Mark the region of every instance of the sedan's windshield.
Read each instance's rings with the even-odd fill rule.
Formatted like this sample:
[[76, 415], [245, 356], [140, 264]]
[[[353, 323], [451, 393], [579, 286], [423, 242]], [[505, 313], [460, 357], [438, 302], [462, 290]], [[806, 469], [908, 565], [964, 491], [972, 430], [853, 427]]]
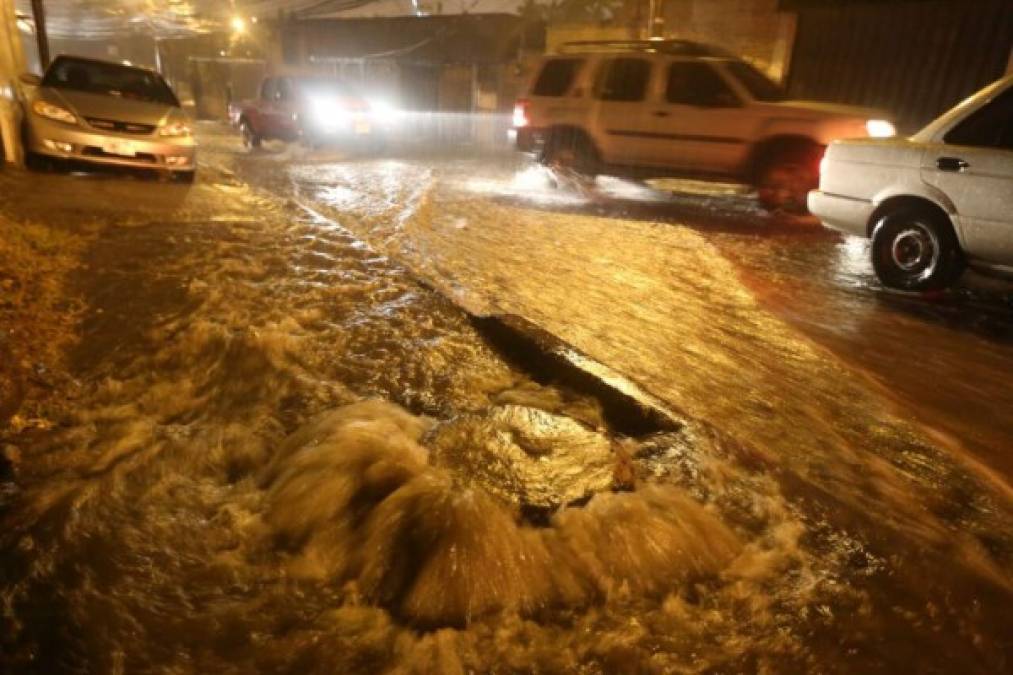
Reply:
[[785, 101], [786, 95], [781, 87], [757, 69], [744, 61], [730, 60], [724, 64], [728, 70], [749, 92], [754, 99], [767, 102]]
[[160, 76], [149, 71], [122, 65], [70, 58], [60, 56], [48, 70], [41, 86], [113, 96], [128, 99], [162, 104], [179, 107], [179, 103], [172, 91]]

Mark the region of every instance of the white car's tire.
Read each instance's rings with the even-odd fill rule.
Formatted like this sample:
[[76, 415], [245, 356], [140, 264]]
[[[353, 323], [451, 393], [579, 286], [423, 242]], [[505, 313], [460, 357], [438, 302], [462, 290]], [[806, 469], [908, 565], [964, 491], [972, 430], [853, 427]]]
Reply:
[[965, 261], [951, 224], [943, 215], [930, 208], [903, 207], [887, 214], [875, 224], [872, 236], [872, 263], [877, 276], [883, 284], [889, 287], [910, 291], [923, 291], [940, 290], [951, 286], [965, 270]]

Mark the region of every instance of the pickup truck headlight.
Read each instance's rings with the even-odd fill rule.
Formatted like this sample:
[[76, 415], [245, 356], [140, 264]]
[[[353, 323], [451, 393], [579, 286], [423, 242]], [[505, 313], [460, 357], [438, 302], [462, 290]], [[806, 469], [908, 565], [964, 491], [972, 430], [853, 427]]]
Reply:
[[163, 125], [158, 134], [163, 137], [186, 137], [191, 135], [191, 128], [186, 122], [178, 121]]
[[877, 138], [886, 138], [896, 136], [896, 129], [892, 123], [886, 120], [878, 119], [871, 119], [866, 122], [866, 129], [870, 137]]
[[334, 127], [342, 125], [348, 121], [349, 115], [348, 111], [336, 100], [332, 97], [324, 96], [317, 96], [310, 99], [310, 109], [313, 120], [317, 123], [325, 127]]
[[77, 120], [76, 116], [65, 108], [40, 100], [36, 100], [32, 105], [32, 110], [37, 114], [52, 120], [63, 122], [69, 124], [77, 124]]

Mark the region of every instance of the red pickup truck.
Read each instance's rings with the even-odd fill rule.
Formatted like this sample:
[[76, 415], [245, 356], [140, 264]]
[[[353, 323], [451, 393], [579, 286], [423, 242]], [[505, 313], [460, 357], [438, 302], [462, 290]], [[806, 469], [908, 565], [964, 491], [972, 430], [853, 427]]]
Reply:
[[240, 130], [245, 145], [249, 148], [258, 148], [263, 140], [275, 139], [287, 141], [299, 140], [313, 147], [329, 142], [342, 143], [354, 142], [374, 144], [381, 139], [381, 121], [364, 98], [339, 79], [320, 77], [280, 77], [267, 77], [263, 82], [257, 99], [228, 106], [231, 123]]

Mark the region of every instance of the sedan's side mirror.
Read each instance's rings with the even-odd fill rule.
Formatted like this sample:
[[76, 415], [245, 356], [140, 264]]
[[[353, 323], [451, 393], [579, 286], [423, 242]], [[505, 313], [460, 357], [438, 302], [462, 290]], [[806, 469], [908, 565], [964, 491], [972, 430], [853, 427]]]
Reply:
[[31, 73], [22, 73], [19, 78], [22, 83], [26, 85], [35, 86], [39, 86], [42, 82], [42, 78], [38, 75]]

